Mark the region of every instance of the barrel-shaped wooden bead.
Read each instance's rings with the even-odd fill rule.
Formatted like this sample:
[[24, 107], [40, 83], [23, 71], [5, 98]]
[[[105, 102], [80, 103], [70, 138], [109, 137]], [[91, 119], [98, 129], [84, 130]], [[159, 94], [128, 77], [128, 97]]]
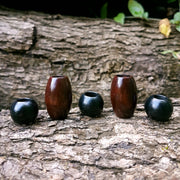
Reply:
[[129, 118], [133, 116], [135, 108], [136, 108], [137, 100], [137, 89], [135, 81], [133, 77], [129, 75], [117, 75], [113, 78], [111, 86], [111, 101], [114, 113], [115, 113], [117, 117], [122, 118]]
[[48, 113], [53, 120], [62, 120], [66, 118], [69, 112], [71, 106], [72, 100], [72, 91], [70, 82], [67, 76], [51, 76], [48, 81], [47, 84], [45, 94], [45, 102], [47, 109]]

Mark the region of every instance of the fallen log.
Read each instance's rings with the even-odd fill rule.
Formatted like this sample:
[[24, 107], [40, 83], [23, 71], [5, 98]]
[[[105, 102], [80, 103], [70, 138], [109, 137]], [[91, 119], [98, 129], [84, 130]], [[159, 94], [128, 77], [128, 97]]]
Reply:
[[43, 180], [83, 179], [97, 180], [108, 179], [126, 179], [130, 180], [137, 179], [180, 179], [180, 105], [180, 100], [174, 102], [174, 112], [169, 122], [163, 123], [158, 123], [147, 118], [142, 104], [138, 105], [134, 115], [131, 119], [120, 119], [115, 116], [111, 108], [105, 108], [100, 118], [91, 118], [81, 115], [78, 108], [73, 108], [65, 121], [51, 121], [46, 110], [40, 110], [37, 123], [31, 126], [24, 127], [15, 125], [11, 118], [8, 110], [2, 110], [0, 113], [0, 179], [33, 180]]
[[30, 97], [36, 99], [41, 108], [45, 108], [44, 101], [44, 94], [47, 81], [49, 76], [63, 74], [68, 76], [71, 80], [73, 92], [73, 105], [76, 106], [81, 93], [90, 90], [96, 91], [102, 95], [105, 101], [105, 107], [110, 107], [110, 100], [109, 96], [110, 92], [111, 80], [115, 74], [129, 74], [133, 75], [137, 83], [138, 91], [138, 101], [143, 102], [150, 94], [157, 93], [162, 93], [170, 97], [179, 97], [180, 93], [179, 89], [180, 85], [180, 65], [178, 60], [169, 55], [162, 55], [161, 52], [165, 50], [171, 50], [178, 51], [180, 47], [180, 33], [176, 31], [172, 26], [172, 32], [169, 38], [165, 38], [158, 30], [158, 26], [159, 20], [153, 19], [146, 21], [138, 19], [126, 19], [124, 26], [109, 19], [104, 20], [99, 19], [76, 17], [69, 17], [58, 15], [51, 15], [34, 12], [12, 11], [0, 10], [0, 103], [0, 108], [8, 108], [14, 99], [21, 97]]

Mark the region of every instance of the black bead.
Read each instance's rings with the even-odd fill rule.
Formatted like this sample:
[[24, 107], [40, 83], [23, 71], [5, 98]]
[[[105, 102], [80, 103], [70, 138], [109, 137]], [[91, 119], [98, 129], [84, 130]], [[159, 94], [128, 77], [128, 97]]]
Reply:
[[172, 114], [173, 110], [173, 106], [170, 99], [169, 100], [166, 96], [160, 95], [153, 95], [148, 98], [147, 99], [145, 103], [145, 110], [149, 118], [150, 117], [152, 119], [159, 121], [168, 121]]
[[80, 99], [79, 100], [79, 107], [81, 111], [82, 114], [85, 115], [92, 117], [96, 117], [100, 116], [101, 112], [102, 112], [104, 103], [103, 99], [100, 94], [97, 93], [92, 91], [88, 91], [81, 95]]
[[36, 118], [38, 114], [38, 106], [36, 102], [32, 99], [28, 98], [20, 98], [22, 99], [18, 99], [13, 102], [10, 108], [10, 111], [11, 117], [15, 123], [22, 125], [22, 124], [29, 125], [35, 123]]

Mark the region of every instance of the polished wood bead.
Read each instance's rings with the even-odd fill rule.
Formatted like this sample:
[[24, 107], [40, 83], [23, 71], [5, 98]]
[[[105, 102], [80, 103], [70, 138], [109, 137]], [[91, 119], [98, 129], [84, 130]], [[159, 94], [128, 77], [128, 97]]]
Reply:
[[114, 113], [115, 113], [117, 117], [122, 118], [129, 118], [133, 116], [134, 112], [137, 102], [137, 89], [135, 81], [133, 77], [129, 75], [117, 75], [113, 78], [111, 86], [111, 101]]
[[71, 106], [72, 100], [72, 91], [70, 82], [67, 76], [51, 76], [48, 81], [47, 84], [45, 94], [45, 101], [48, 113], [53, 120], [57, 119], [62, 120], [66, 118], [69, 112]]

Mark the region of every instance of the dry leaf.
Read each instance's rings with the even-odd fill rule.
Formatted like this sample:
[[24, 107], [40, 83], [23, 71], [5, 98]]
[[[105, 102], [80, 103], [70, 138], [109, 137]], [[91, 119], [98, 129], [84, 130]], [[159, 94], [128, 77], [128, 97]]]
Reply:
[[160, 20], [159, 25], [159, 31], [164, 35], [165, 35], [166, 38], [168, 38], [170, 34], [171, 30], [171, 27], [170, 22], [167, 18], [163, 18], [165, 19]]
[[180, 61], [180, 52], [178, 53], [177, 54], [177, 59], [179, 59]]

